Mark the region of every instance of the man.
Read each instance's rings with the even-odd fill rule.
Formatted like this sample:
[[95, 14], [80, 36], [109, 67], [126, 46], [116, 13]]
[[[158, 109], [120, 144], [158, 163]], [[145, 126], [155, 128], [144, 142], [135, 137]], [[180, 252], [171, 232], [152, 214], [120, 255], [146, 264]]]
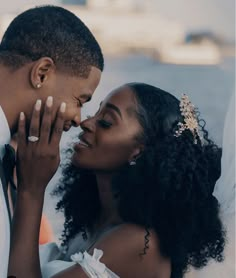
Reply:
[[[2, 39], [0, 46], [0, 162], [4, 156], [5, 146], [16, 132], [20, 112], [23, 112], [29, 122], [33, 108], [37, 100], [41, 100], [43, 104], [49, 95], [53, 97], [53, 106], [56, 112], [62, 101], [66, 103], [65, 123], [64, 128], [65, 131], [69, 130], [71, 126], [78, 126], [80, 123], [80, 110], [84, 103], [90, 100], [94, 91], [99, 83], [104, 62], [101, 50], [97, 42], [91, 33], [81, 20], [70, 12], [60, 7], [46, 6], [31, 9], [21, 14], [14, 19], [6, 31]], [[0, 187], [0, 277], [6, 278], [7, 274], [10, 235], [9, 218], [7, 208], [7, 201], [3, 180], [3, 175], [1, 173]], [[28, 138], [32, 140], [36, 138]]]

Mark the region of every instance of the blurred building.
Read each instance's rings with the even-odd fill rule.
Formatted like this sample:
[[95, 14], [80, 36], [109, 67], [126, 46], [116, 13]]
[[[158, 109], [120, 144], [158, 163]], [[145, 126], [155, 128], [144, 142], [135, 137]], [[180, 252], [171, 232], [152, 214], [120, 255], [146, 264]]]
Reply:
[[[190, 36], [186, 37], [187, 32], [187, 28], [175, 20], [159, 14], [155, 9], [152, 9], [154, 0], [148, 0], [144, 1], [138, 0], [128, 0], [124, 1], [118, 0], [61, 0], [64, 4], [63, 6], [82, 19], [94, 34], [101, 46], [105, 55], [120, 55], [137, 52], [150, 55], [155, 59], [163, 63], [190, 64], [204, 64], [207, 60], [207, 64], [217, 64], [220, 60], [220, 54], [217, 42], [212, 40], [208, 33], [193, 34], [189, 43]], [[0, 38], [10, 22], [17, 14], [4, 14], [0, 16]], [[22, 11], [26, 8], [22, 6]]]
[[87, 4], [87, 0], [61, 0], [62, 4], [69, 5], [86, 5]]
[[[158, 48], [166, 44], [168, 45], [182, 41], [185, 35], [185, 29], [177, 21], [171, 20], [160, 15], [155, 11], [150, 11], [143, 5], [137, 6], [138, 1], [130, 0], [125, 1], [113, 0], [87, 0], [87, 5], [83, 7], [77, 5], [71, 6], [65, 6], [65, 8], [69, 9], [84, 21], [95, 35], [102, 47], [105, 54], [122, 54], [136, 51], [145, 53], [149, 53]], [[142, 3], [147, 3], [148, 2], [142, 1]]]
[[141, 12], [145, 10], [152, 10], [155, 5], [155, 0], [124, 0], [126, 1], [118, 0], [87, 0], [87, 4], [89, 7], [104, 8], [124, 10], [141, 11]]

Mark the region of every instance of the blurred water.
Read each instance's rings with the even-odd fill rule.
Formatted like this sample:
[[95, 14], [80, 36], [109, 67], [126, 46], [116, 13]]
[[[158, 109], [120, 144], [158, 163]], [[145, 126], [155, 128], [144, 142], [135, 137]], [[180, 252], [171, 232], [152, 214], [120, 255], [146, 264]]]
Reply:
[[[231, 95], [235, 89], [235, 58], [227, 58], [221, 65], [213, 66], [186, 66], [166, 65], [160, 64], [148, 57], [133, 55], [123, 57], [111, 58], [106, 58], [105, 70], [103, 74], [102, 80], [95, 94], [91, 103], [85, 105], [82, 115], [83, 119], [88, 114], [92, 114], [96, 112], [100, 101], [113, 89], [127, 82], [135, 81], [148, 83], [156, 86], [168, 91], [178, 97], [183, 93], [187, 93], [192, 101], [199, 109], [203, 118], [206, 120], [208, 129], [212, 138], [221, 146], [223, 129], [224, 118]], [[60, 176], [59, 171], [53, 179], [48, 187], [45, 199], [45, 204], [44, 211], [51, 222], [57, 239], [62, 229], [63, 221], [62, 215], [56, 214], [54, 210], [56, 199], [52, 199], [49, 194], [54, 187], [57, 180]], [[69, 132], [64, 134], [61, 143], [63, 149], [74, 135], [79, 133], [79, 128], [74, 128]]]

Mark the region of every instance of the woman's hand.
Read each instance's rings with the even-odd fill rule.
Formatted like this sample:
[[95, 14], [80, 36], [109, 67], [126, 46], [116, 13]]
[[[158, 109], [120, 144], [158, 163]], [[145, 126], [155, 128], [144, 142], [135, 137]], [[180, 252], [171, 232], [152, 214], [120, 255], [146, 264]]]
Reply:
[[[66, 108], [66, 104], [62, 103], [56, 114], [55, 119], [53, 119], [53, 98], [48, 96], [42, 117], [42, 121], [40, 123], [41, 100], [37, 100], [35, 105], [30, 124], [29, 131], [27, 131], [24, 113], [21, 113], [19, 121], [18, 132], [17, 168], [18, 190], [28, 192], [36, 196], [45, 191], [47, 185], [55, 173], [59, 165], [60, 161], [59, 143], [61, 138], [64, 124], [64, 113]], [[39, 139], [35, 142], [29, 141], [29, 135]]]
[[38, 242], [39, 240], [39, 234], [43, 205], [45, 188], [57, 169], [60, 161], [59, 148], [59, 144], [63, 129], [64, 123], [64, 113], [66, 108], [66, 104], [62, 103], [56, 114], [55, 120], [53, 114], [53, 101], [52, 97], [48, 97], [43, 114], [40, 113], [41, 107], [41, 101], [37, 100], [31, 119], [29, 130], [26, 127], [25, 113], [21, 113], [19, 121], [18, 134], [17, 165], [18, 191], [13, 223], [8, 272], [8, 276], [14, 276], [18, 278], [23, 278], [27, 277], [38, 278], [42, 278], [40, 267]]

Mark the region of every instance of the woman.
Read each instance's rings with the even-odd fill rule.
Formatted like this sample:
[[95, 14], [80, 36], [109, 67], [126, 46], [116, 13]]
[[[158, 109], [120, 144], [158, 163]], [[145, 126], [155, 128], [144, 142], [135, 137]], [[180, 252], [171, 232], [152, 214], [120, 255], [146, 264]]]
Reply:
[[[64, 177], [57, 191], [61, 198], [56, 209], [65, 211], [65, 219], [63, 239], [66, 254], [54, 254], [59, 260], [53, 260], [40, 269], [37, 239], [45, 189], [59, 162], [58, 146], [63, 124], [64, 103], [58, 114], [55, 124], [51, 125], [51, 107], [46, 106], [42, 124], [39, 129], [38, 111], [34, 110], [30, 130], [30, 136], [40, 135], [40, 140], [36, 143], [26, 143], [23, 114], [19, 123], [19, 158], [18, 173], [20, 182], [13, 234], [9, 271], [9, 275], [20, 277], [48, 277], [60, 278], [75, 277], [136, 277], [175, 278], [182, 277], [190, 265], [199, 268], [206, 265], [211, 258], [222, 262], [224, 245], [224, 231], [218, 215], [219, 204], [212, 193], [216, 181], [219, 176], [219, 149], [208, 137], [208, 133], [200, 123], [195, 109], [186, 96], [182, 97], [180, 101], [170, 94], [149, 84], [131, 83], [112, 91], [101, 104], [97, 114], [81, 123], [82, 132], [79, 137], [81, 142], [75, 144], [71, 163], [64, 169]], [[28, 242], [23, 246], [19, 243], [22, 235], [27, 235]], [[25, 217], [29, 209], [31, 214]]]

